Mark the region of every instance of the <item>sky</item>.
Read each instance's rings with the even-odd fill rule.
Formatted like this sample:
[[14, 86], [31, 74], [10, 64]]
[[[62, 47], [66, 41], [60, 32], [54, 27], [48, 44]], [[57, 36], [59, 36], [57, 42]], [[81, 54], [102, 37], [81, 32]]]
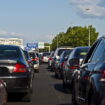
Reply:
[[48, 42], [50, 43], [54, 36], [60, 32], [66, 32], [67, 28], [71, 26], [87, 26], [91, 24], [95, 27], [100, 34], [100, 36], [105, 35], [105, 0], [0, 0], [0, 37], [14, 37], [21, 38], [24, 40], [24, 44], [25, 44], [29, 42]]

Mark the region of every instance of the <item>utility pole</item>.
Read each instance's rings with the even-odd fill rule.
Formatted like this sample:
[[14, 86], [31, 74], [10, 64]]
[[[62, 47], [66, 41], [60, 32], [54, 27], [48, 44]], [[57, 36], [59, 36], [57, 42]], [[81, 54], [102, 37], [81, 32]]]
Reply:
[[89, 30], [89, 39], [88, 42], [89, 40], [88, 44], [89, 48], [90, 46], [90, 25], [88, 26]]
[[[89, 32], [88, 41], [88, 45], [90, 48], [90, 33], [91, 35], [90, 31], [91, 33], [91, 28], [89, 24], [88, 26]], [[92, 9], [89, 8], [84, 9], [88, 12]]]

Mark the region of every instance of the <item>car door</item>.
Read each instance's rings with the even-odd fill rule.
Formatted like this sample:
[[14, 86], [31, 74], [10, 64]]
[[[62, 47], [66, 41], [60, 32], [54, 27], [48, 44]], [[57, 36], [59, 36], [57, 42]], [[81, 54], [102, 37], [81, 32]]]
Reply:
[[88, 78], [88, 76], [94, 67], [94, 64], [90, 63], [90, 60], [93, 54], [100, 42], [100, 40], [98, 40], [91, 48], [88, 53], [86, 57], [82, 63], [76, 75], [75, 85], [76, 89], [76, 97], [79, 104], [80, 102], [80, 104], [84, 102], [85, 100], [85, 94], [84, 94], [86, 90], [86, 86]]
[[92, 74], [92, 71], [94, 71], [94, 69], [100, 61], [102, 58], [103, 53], [105, 50], [105, 40], [102, 39], [95, 48], [89, 59], [87, 63], [84, 64], [81, 68], [80, 74], [79, 87], [79, 92], [80, 90], [79, 95], [82, 100], [83, 101], [81, 102], [86, 101], [87, 97], [85, 96], [89, 93], [88, 92], [90, 85], [90, 78]]

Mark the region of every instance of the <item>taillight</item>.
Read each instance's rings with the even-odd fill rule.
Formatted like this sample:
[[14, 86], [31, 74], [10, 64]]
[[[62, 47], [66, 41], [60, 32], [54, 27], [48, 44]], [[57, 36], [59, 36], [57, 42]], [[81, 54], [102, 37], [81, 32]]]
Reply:
[[85, 80], [89, 80], [89, 76], [84, 76], [83, 79]]
[[33, 61], [38, 61], [38, 58], [34, 58], [34, 59], [31, 60]]
[[49, 60], [52, 60], [52, 57], [50, 57]]
[[75, 66], [70, 66], [70, 69], [73, 70], [77, 69], [79, 67]]
[[15, 66], [14, 70], [12, 71], [15, 72], [27, 72], [28, 70], [28, 68], [23, 64], [19, 64], [18, 62]]
[[63, 67], [64, 66], [64, 62], [62, 62], [61, 66]]
[[28, 60], [28, 64], [29, 64], [33, 61], [30, 60]]
[[101, 73], [102, 75], [100, 79], [101, 82], [105, 82], [105, 71], [104, 69]]

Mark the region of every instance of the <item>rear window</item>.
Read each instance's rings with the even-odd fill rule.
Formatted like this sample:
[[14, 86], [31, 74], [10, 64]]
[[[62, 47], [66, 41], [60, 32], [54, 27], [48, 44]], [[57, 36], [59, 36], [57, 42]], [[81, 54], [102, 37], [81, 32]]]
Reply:
[[18, 58], [20, 54], [20, 52], [18, 48], [12, 47], [1, 47], [0, 50], [0, 58]]
[[35, 58], [36, 57], [35, 53], [29, 53], [29, 54], [31, 58]]
[[61, 55], [63, 51], [68, 50], [69, 49], [59, 49], [58, 54], [59, 57]]
[[89, 50], [89, 48], [83, 48], [81, 49], [77, 49], [75, 55], [76, 57], [80, 58], [84, 58], [87, 54]]
[[68, 49], [70, 50], [65, 51], [64, 56], [65, 57], [69, 55], [72, 51], [72, 49]]
[[43, 56], [50, 56], [50, 53], [43, 53]]

